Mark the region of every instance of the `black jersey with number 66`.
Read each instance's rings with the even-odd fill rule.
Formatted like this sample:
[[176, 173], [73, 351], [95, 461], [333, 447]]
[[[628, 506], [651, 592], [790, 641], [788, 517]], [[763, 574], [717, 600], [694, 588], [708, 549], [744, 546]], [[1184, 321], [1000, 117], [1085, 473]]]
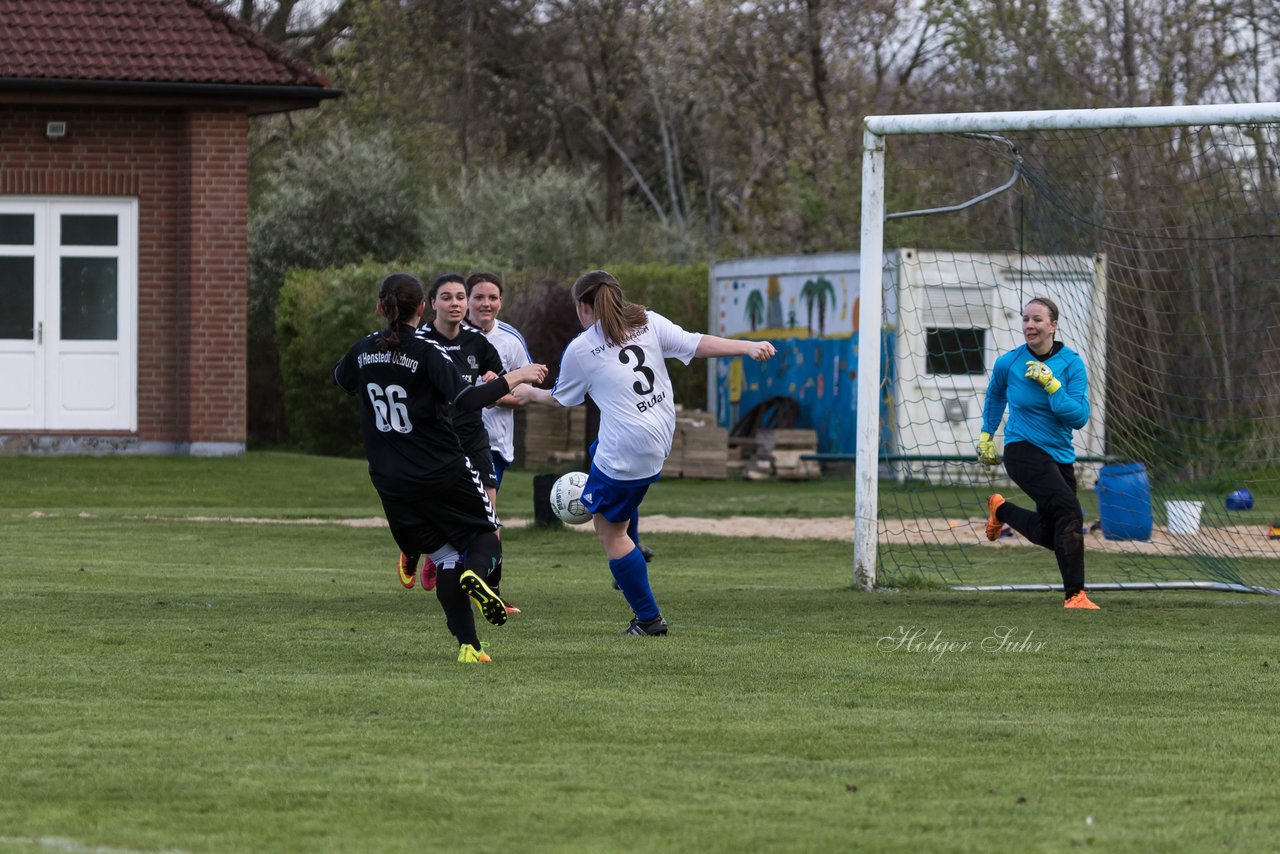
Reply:
[[400, 348], [393, 350], [379, 349], [380, 333], [373, 333], [358, 340], [332, 370], [335, 383], [358, 398], [362, 438], [369, 463], [370, 478], [380, 491], [395, 493], [398, 486], [410, 484], [462, 456], [462, 447], [452, 425], [453, 413], [478, 411], [511, 391], [503, 378], [474, 387], [461, 376], [449, 355], [433, 342], [414, 336], [414, 328], [403, 324], [400, 328]]

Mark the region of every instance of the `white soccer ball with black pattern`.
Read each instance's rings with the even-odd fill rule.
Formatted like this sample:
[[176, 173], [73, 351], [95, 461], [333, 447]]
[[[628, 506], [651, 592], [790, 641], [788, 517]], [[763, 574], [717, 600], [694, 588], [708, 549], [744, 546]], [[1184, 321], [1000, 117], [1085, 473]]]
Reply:
[[551, 488], [550, 501], [552, 510], [562, 522], [572, 525], [582, 524], [591, 521], [592, 515], [581, 503], [581, 498], [588, 474], [581, 472], [569, 472], [556, 480]]

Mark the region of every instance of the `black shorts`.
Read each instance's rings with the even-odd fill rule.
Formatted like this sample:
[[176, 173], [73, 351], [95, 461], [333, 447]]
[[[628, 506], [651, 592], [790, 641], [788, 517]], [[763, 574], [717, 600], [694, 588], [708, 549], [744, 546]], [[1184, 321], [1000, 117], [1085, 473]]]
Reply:
[[392, 535], [401, 551], [407, 554], [429, 554], [448, 544], [463, 553], [477, 535], [498, 530], [499, 525], [492, 506], [483, 487], [481, 476], [467, 458], [459, 457], [453, 462], [423, 478], [410, 483], [382, 484], [378, 490]]
[[499, 479], [495, 470], [493, 458], [489, 449], [485, 448], [480, 450], [466, 452], [467, 457], [475, 471], [479, 474], [481, 482], [485, 487], [497, 490]]

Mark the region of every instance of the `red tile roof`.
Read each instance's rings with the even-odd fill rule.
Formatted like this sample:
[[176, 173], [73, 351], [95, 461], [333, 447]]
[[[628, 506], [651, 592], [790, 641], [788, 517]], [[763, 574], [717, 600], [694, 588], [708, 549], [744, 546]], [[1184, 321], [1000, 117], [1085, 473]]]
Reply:
[[330, 83], [307, 63], [300, 61], [206, 0], [0, 0], [0, 79], [66, 80], [302, 87], [327, 87]]

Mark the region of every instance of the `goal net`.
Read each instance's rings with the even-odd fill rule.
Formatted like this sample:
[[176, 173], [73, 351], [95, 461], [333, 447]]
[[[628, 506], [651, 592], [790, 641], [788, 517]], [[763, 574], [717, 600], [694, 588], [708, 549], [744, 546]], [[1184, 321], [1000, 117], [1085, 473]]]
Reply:
[[996, 357], [1022, 343], [1021, 308], [1036, 295], [1052, 298], [1061, 309], [1058, 338], [1084, 357], [1090, 378], [1091, 421], [1075, 434], [1079, 495], [1085, 515], [1086, 574], [1089, 588], [1184, 586], [1280, 593], [1280, 104], [1143, 109], [870, 117], [866, 122], [863, 182], [860, 317], [882, 317], [882, 333], [859, 335], [855, 581], [865, 586], [937, 583], [964, 588], [1037, 589], [1061, 586], [1053, 555], [1010, 533], [991, 544], [985, 537], [986, 495], [996, 491], [1022, 506], [1033, 506], [999, 468], [978, 464], [974, 452], [990, 373]]

